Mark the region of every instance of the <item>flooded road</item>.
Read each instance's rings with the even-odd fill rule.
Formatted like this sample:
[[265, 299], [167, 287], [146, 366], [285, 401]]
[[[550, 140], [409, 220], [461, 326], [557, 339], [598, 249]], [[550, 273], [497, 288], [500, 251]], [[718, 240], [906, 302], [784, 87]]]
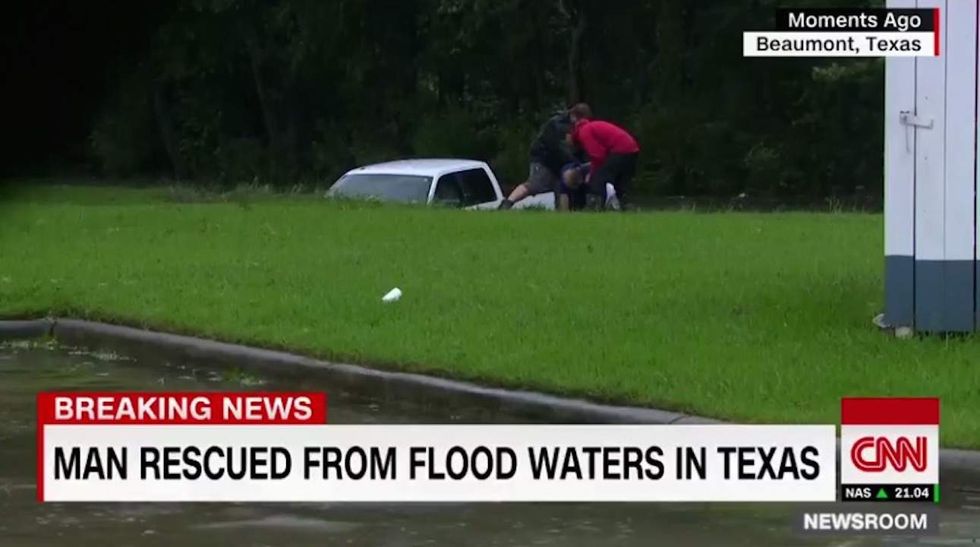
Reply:
[[219, 546], [251, 547], [472, 545], [477, 546], [569, 546], [730, 545], [980, 545], [980, 491], [956, 492], [952, 485], [943, 487], [942, 537], [925, 540], [892, 540], [848, 538], [801, 538], [792, 531], [792, 505], [638, 504], [563, 503], [531, 504], [37, 504], [34, 491], [35, 455], [34, 394], [40, 390], [62, 389], [141, 390], [175, 390], [309, 389], [329, 392], [331, 423], [516, 423], [527, 421], [500, 413], [379, 399], [336, 391], [319, 381], [287, 381], [192, 367], [179, 363], [149, 366], [118, 355], [22, 342], [0, 344], [0, 547], [51, 546]]

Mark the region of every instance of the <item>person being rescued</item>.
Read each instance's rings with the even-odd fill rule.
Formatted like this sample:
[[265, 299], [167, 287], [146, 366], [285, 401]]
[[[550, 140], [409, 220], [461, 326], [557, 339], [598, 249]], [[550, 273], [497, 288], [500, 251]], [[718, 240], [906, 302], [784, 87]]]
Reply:
[[[577, 211], [585, 208], [588, 194], [588, 185], [591, 167], [588, 162], [572, 162], [563, 166], [561, 170], [561, 178], [557, 194], [556, 209], [560, 211]], [[612, 184], [606, 183], [607, 206], [611, 209], [619, 210], [619, 203], [616, 192]]]
[[573, 147], [583, 150], [588, 157], [589, 173], [585, 178], [570, 173], [569, 180], [562, 182], [582, 185], [587, 189], [585, 207], [591, 209], [625, 209], [628, 205], [629, 190], [635, 171], [640, 149], [636, 139], [624, 129], [610, 122], [593, 119], [591, 109], [586, 103], [578, 103], [569, 110], [573, 128], [568, 135], [568, 141]]

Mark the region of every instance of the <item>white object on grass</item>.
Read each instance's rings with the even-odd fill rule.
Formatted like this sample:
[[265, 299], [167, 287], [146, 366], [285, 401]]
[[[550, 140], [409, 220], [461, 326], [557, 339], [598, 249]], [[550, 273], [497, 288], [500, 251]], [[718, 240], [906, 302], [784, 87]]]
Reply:
[[382, 297], [382, 302], [393, 302], [399, 300], [402, 295], [402, 291], [396, 287], [391, 290]]

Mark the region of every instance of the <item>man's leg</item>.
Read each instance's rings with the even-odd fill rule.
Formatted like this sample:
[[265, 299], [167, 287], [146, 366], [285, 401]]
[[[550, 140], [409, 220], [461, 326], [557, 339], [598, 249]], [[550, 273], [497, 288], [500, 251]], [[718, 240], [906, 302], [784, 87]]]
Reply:
[[588, 190], [585, 184], [580, 184], [576, 186], [571, 186], [561, 183], [557, 194], [558, 200], [557, 210], [562, 211], [576, 211], [581, 210], [585, 207], [585, 203]]
[[528, 180], [515, 188], [508, 197], [501, 202], [499, 209], [510, 209], [517, 203], [529, 196], [536, 195], [544, 192], [551, 191], [554, 187], [553, 181], [554, 177], [544, 165], [532, 161], [529, 168], [529, 173]]
[[594, 200], [600, 200], [598, 207], [603, 209], [607, 204], [606, 184], [612, 185], [616, 192], [620, 210], [624, 209], [628, 200], [629, 188], [633, 173], [635, 170], [636, 154], [611, 154], [590, 183], [590, 193], [594, 195]]
[[573, 191], [570, 197], [571, 205], [570, 209], [574, 211], [580, 211], [586, 208], [588, 192], [588, 187], [584, 184], [573, 190]]
[[629, 204], [629, 198], [631, 194], [632, 181], [635, 174], [638, 157], [638, 153], [618, 156], [617, 160], [618, 166], [616, 175], [616, 179], [613, 183], [619, 203], [621, 211], [625, 210]]
[[562, 170], [561, 175], [556, 192], [556, 210], [561, 211], [570, 211], [573, 207], [573, 201], [572, 197], [581, 185], [581, 181], [575, 168], [570, 168], [566, 165]]
[[530, 193], [528, 186], [528, 181], [515, 187], [508, 197], [503, 200], [498, 208], [502, 209], [510, 209], [516, 203], [526, 198]]
[[613, 184], [607, 182], [606, 189], [606, 195], [605, 208], [612, 210], [621, 210], [620, 201], [619, 201], [617, 192]]
[[607, 160], [592, 176], [589, 180], [587, 186], [587, 193], [585, 197], [585, 208], [592, 210], [600, 210], [604, 208], [607, 199], [606, 184], [614, 182], [615, 178], [614, 165], [612, 161], [613, 157], [611, 156]]
[[571, 211], [571, 202], [569, 194], [565, 192], [557, 192], [556, 210], [561, 211]]

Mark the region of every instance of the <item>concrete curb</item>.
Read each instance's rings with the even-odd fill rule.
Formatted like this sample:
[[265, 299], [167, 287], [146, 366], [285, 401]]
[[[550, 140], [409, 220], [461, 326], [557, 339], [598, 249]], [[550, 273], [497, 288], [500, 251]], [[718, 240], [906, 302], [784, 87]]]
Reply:
[[[56, 318], [24, 321], [0, 321], [0, 338], [51, 336], [66, 344], [115, 349], [127, 354], [159, 361], [162, 353], [169, 358], [181, 358], [255, 371], [271, 372], [277, 375], [309, 378], [311, 374], [330, 382], [335, 388], [381, 393], [388, 397], [401, 397], [481, 406], [490, 410], [506, 408], [507, 412], [553, 423], [677, 424], [681, 425], [724, 424], [731, 422], [643, 407], [615, 406], [533, 392], [484, 387], [473, 383], [410, 373], [385, 371], [354, 365], [324, 361], [289, 353], [192, 337], [82, 320]], [[941, 453], [941, 471], [956, 476], [967, 475], [971, 484], [980, 481], [980, 451], [943, 449]]]
[[254, 371], [271, 372], [279, 376], [309, 375], [314, 374], [337, 387], [420, 399], [445, 398], [468, 404], [477, 404], [492, 409], [504, 407], [510, 412], [551, 421], [575, 423], [676, 423], [696, 417], [654, 409], [602, 405], [583, 400], [570, 399], [532, 392], [490, 388], [471, 383], [410, 373], [385, 371], [354, 365], [324, 361], [289, 353], [172, 334], [86, 321], [60, 318], [55, 320], [53, 331], [55, 338], [68, 344], [110, 346], [126, 354], [140, 356], [151, 352], [158, 359], [161, 352], [176, 357], [232, 366]]
[[53, 320], [49, 319], [38, 319], [40, 320], [4, 321], [0, 321], [0, 340], [26, 338], [33, 338], [47, 336], [51, 335], [55, 324]]

